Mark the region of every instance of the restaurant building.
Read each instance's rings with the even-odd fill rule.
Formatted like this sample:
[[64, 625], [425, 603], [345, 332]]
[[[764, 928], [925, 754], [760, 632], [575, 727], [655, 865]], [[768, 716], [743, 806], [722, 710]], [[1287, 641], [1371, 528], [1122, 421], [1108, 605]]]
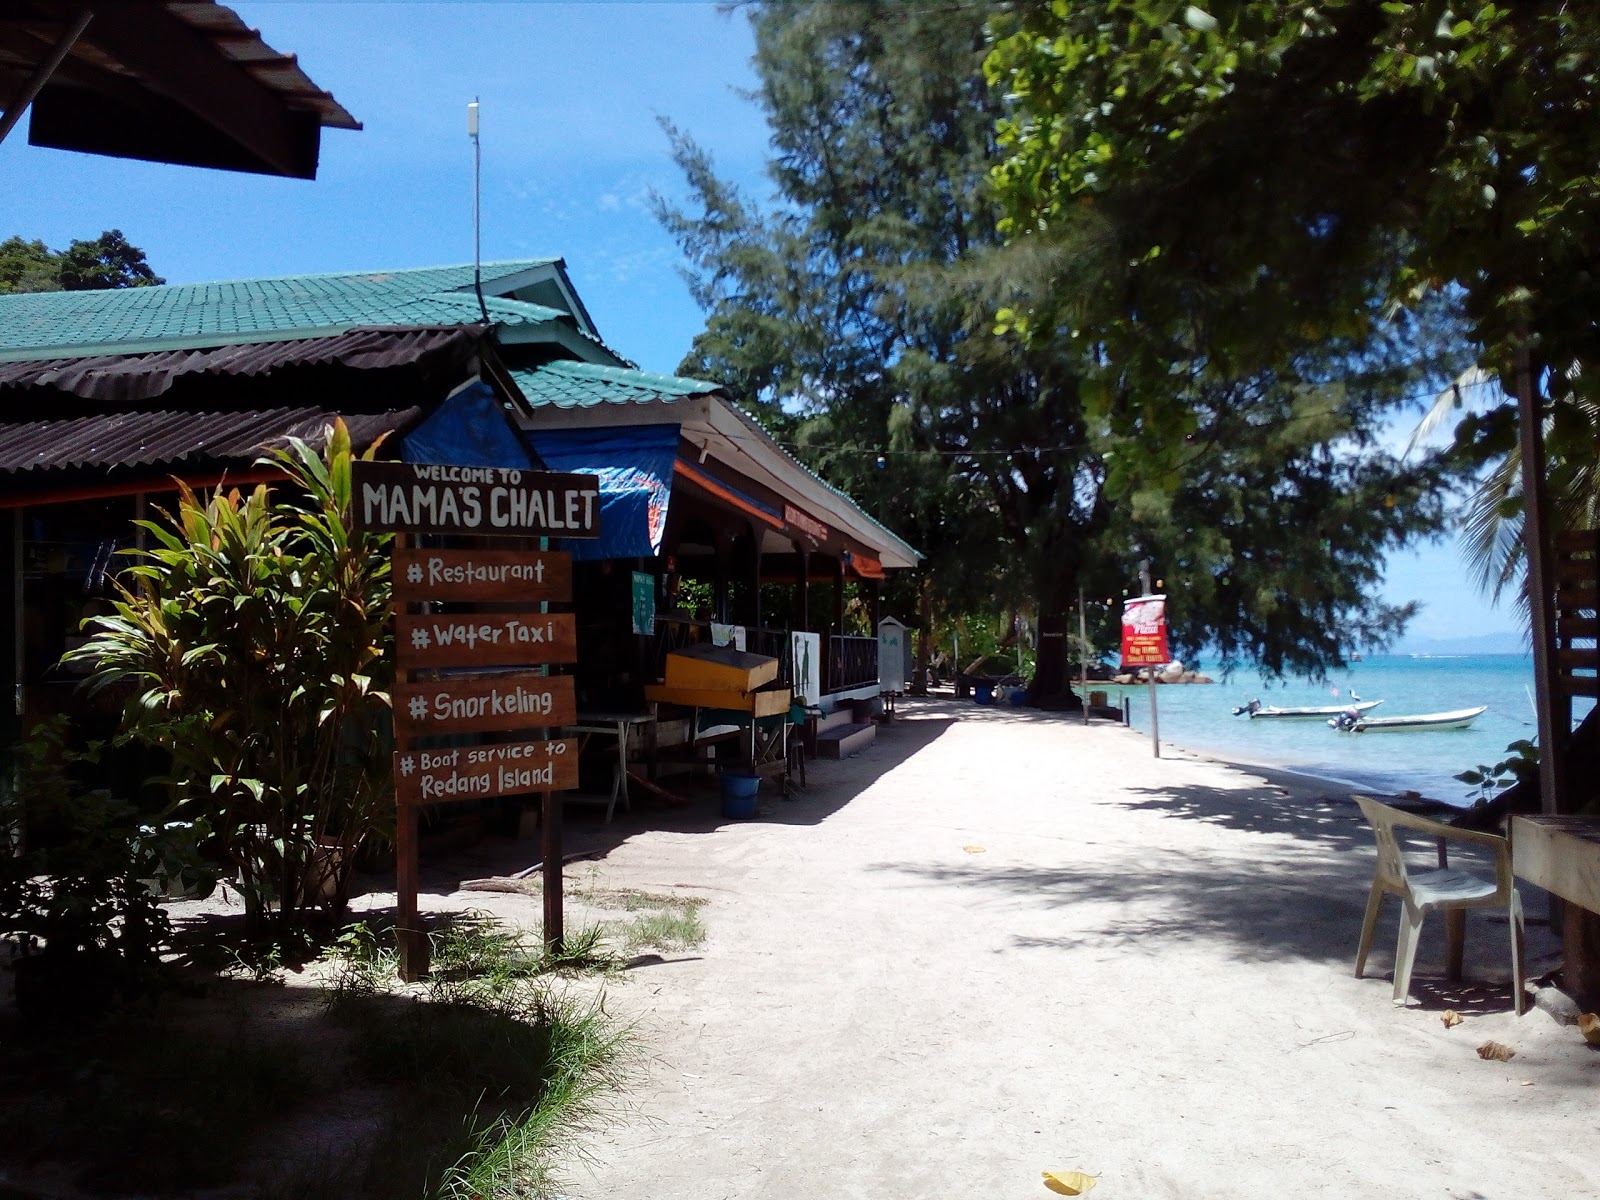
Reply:
[[360, 448], [388, 435], [381, 453], [410, 460], [592, 472], [600, 477], [602, 537], [574, 543], [580, 708], [640, 710], [671, 649], [716, 638], [780, 659], [782, 678], [823, 711], [879, 695], [876, 627], [884, 572], [915, 566], [918, 553], [804, 465], [714, 383], [642, 372], [602, 340], [558, 258], [484, 264], [480, 295], [470, 265], [0, 297], [0, 552], [11, 565], [11, 584], [0, 597], [0, 668], [14, 687], [13, 730], [48, 712], [81, 710], [86, 700], [57, 662], [86, 617], [104, 609], [121, 550], [138, 543], [135, 521], [171, 501], [174, 476], [198, 488], [258, 482], [275, 474], [256, 462], [262, 451], [293, 437], [315, 439], [337, 415]]

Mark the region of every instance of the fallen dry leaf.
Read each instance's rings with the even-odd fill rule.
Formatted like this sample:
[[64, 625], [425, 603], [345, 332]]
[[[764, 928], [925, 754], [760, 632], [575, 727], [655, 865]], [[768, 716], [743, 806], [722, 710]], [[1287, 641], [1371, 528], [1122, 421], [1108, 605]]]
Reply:
[[1512, 1048], [1491, 1040], [1486, 1042], [1477, 1048], [1477, 1053], [1479, 1057], [1486, 1060], [1509, 1061], [1516, 1053]]
[[1463, 1018], [1456, 1010], [1447, 1010], [1441, 1015], [1441, 1019], [1446, 1028], [1450, 1028], [1463, 1023]]
[[970, 854], [977, 854], [986, 852], [985, 847], [974, 845], [966, 845], [962, 847], [964, 851]]
[[1577, 1026], [1587, 1042], [1592, 1045], [1600, 1045], [1600, 1017], [1593, 1013], [1582, 1013], [1577, 1020]]
[[1078, 1171], [1053, 1172], [1047, 1170], [1042, 1172], [1044, 1186], [1049, 1190], [1058, 1194], [1073, 1196], [1080, 1195], [1094, 1188], [1097, 1183], [1097, 1177]]

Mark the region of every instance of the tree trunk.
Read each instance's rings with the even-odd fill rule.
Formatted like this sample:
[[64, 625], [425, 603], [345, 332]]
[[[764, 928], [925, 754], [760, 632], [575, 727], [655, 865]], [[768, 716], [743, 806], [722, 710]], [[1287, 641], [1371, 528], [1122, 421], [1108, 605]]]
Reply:
[[914, 695], [924, 696], [928, 694], [929, 664], [933, 648], [934, 606], [933, 580], [926, 573], [920, 583], [918, 605], [917, 648], [914, 675], [910, 692]]
[[1071, 665], [1068, 660], [1069, 628], [1076, 600], [1076, 571], [1064, 573], [1039, 590], [1039, 639], [1035, 672], [1027, 693], [1027, 702], [1034, 707], [1061, 710], [1079, 710], [1083, 702], [1070, 687]]

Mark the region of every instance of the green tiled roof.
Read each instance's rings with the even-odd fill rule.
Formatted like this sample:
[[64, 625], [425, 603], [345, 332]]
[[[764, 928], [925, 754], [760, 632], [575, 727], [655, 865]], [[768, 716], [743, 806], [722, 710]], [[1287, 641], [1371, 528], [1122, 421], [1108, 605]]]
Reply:
[[532, 368], [512, 369], [511, 374], [531, 406], [537, 408], [548, 406], [563, 409], [591, 408], [604, 404], [668, 402], [721, 391], [717, 385], [687, 378], [572, 361], [556, 361]]
[[[310, 275], [100, 291], [37, 293], [0, 296], [0, 359], [156, 350], [320, 333], [359, 326], [460, 324], [481, 321], [471, 264], [445, 267]], [[567, 312], [490, 294], [491, 281], [561, 261], [545, 257], [483, 264], [487, 308], [493, 321], [506, 327], [572, 320]]]

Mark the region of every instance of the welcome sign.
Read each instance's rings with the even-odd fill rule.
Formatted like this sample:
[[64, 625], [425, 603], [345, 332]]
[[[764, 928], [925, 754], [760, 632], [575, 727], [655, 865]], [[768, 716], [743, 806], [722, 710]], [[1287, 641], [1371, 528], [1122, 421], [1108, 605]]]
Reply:
[[369, 532], [397, 532], [425, 535], [450, 534], [459, 535], [594, 538], [599, 536], [599, 484], [593, 474], [558, 474], [506, 468], [358, 461], [352, 463], [353, 528]]

